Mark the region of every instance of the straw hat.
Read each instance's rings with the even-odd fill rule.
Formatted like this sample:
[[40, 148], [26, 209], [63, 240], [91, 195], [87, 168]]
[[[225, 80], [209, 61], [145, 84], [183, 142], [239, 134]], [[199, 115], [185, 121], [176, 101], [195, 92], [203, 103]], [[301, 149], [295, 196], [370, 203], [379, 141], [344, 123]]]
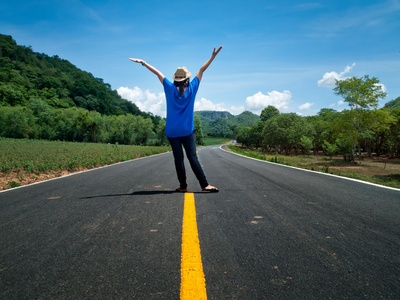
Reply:
[[186, 67], [179, 67], [175, 73], [173, 77], [174, 81], [180, 82], [185, 80], [191, 76], [191, 74], [187, 69]]

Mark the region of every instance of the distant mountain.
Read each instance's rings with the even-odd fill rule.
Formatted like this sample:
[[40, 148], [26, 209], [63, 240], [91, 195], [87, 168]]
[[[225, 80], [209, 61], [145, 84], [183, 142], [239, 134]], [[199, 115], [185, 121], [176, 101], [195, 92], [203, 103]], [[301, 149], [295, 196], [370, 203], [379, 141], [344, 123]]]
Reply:
[[217, 136], [232, 137], [234, 129], [239, 126], [251, 126], [256, 123], [260, 120], [259, 116], [252, 113], [253, 112], [246, 111], [236, 116], [226, 111], [196, 111], [195, 114], [200, 120], [203, 134], [211, 136]]
[[397, 107], [400, 107], [400, 97], [399, 97], [395, 99], [386, 103], [384, 107], [389, 109], [391, 110]]
[[240, 114], [234, 117], [233, 121], [235, 125], [239, 125], [243, 126], [243, 125], [247, 126], [251, 126], [259, 121], [260, 121], [260, 116], [257, 115], [249, 111], [245, 111]]
[[234, 116], [230, 113], [226, 111], [197, 111], [196, 110], [195, 115], [201, 116], [207, 119], [214, 120], [220, 118], [222, 118], [230, 120], [234, 118]]

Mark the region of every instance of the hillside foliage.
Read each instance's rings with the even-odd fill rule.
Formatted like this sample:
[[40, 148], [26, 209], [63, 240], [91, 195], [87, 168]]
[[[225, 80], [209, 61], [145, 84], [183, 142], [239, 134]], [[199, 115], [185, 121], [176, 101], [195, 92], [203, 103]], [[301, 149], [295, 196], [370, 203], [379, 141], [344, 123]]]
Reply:
[[0, 136], [14, 138], [28, 138], [73, 141], [98, 142], [129, 144], [145, 144], [149, 136], [160, 135], [158, 131], [161, 118], [148, 113], [141, 112], [135, 104], [120, 97], [117, 92], [100, 78], [96, 78], [90, 73], [79, 69], [69, 62], [57, 56], [50, 56], [35, 52], [28, 46], [20, 46], [9, 36], [0, 34]]
[[80, 70], [68, 61], [55, 56], [51, 57], [45, 54], [35, 52], [29, 47], [17, 45], [11, 36], [0, 35], [0, 80], [1, 84], [0, 95], [1, 105], [17, 106], [18, 105], [25, 106], [29, 103], [31, 99], [39, 99], [47, 103], [50, 107], [57, 108], [63, 108], [78, 107], [108, 115], [119, 115], [128, 113], [148, 117], [148, 114], [142, 113], [135, 104], [126, 100], [121, 98], [115, 90], [112, 90], [110, 85], [106, 83], [100, 78], [96, 78], [90, 73]]

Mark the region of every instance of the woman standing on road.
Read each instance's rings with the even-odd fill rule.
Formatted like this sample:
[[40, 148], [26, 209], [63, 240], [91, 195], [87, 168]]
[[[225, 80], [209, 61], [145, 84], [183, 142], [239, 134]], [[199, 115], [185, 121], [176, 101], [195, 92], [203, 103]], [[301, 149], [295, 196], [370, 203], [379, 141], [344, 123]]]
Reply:
[[194, 79], [190, 81], [191, 73], [184, 67], [178, 68], [173, 77], [174, 83], [170, 82], [161, 72], [141, 59], [130, 58], [132, 62], [140, 63], [157, 76], [160, 81], [163, 85], [167, 104], [167, 117], [165, 131], [171, 145], [173, 153], [177, 175], [180, 185], [176, 190], [180, 192], [187, 192], [186, 173], [184, 163], [184, 156], [182, 146], [184, 147], [192, 169], [198, 180], [203, 191], [214, 192], [218, 192], [217, 188], [208, 184], [206, 177], [198, 160], [196, 151], [194, 125], [194, 104], [199, 85], [204, 72], [215, 58], [222, 48], [221, 45], [217, 50], [214, 48], [212, 55], [199, 70]]

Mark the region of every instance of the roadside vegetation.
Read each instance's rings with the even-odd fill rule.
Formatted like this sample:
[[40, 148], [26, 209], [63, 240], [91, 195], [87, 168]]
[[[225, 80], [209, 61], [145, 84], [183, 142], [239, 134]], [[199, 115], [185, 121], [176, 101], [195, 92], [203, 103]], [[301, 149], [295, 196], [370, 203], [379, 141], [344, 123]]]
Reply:
[[238, 127], [235, 134], [237, 141], [247, 147], [262, 148], [268, 152], [288, 155], [295, 154], [306, 154], [311, 151], [315, 154], [322, 152], [327, 156], [332, 157], [341, 155], [345, 161], [352, 161], [361, 160], [366, 156], [370, 158], [375, 157], [386, 157], [391, 159], [400, 158], [400, 97], [387, 103], [384, 108], [378, 109], [378, 100], [387, 96], [377, 78], [365, 75], [361, 78], [354, 77], [336, 82], [335, 94], [343, 97], [344, 101], [348, 103], [349, 108], [339, 112], [332, 109], [323, 109], [315, 116], [302, 117], [294, 113], [280, 113], [278, 109], [270, 105], [261, 112], [261, 120], [250, 127]]
[[377, 78], [366, 75], [360, 78], [354, 77], [336, 81], [336, 86], [333, 90], [336, 95], [343, 97], [349, 108], [339, 112], [332, 109], [323, 109], [315, 116], [303, 117], [293, 113], [280, 113], [276, 107], [269, 106], [262, 111], [260, 121], [251, 126], [236, 128], [235, 137], [242, 147], [228, 146], [231, 150], [246, 155], [269, 161], [358, 179], [383, 185], [400, 188], [400, 97], [387, 103], [384, 108], [378, 109], [379, 99], [385, 98], [386, 94], [382, 86]]
[[262, 160], [285, 165], [341, 176], [351, 178], [400, 189], [400, 159], [393, 159], [373, 157], [370, 158], [366, 156], [362, 159], [356, 162], [343, 160], [342, 156], [327, 156], [322, 153], [317, 154], [295, 155], [289, 155], [267, 152], [261, 149], [254, 149], [239, 145], [228, 145], [229, 149], [236, 153]]
[[0, 138], [0, 190], [18, 186], [46, 179], [62, 176], [71, 173], [106, 165], [170, 151], [170, 146], [138, 146], [114, 144], [86, 143], [81, 143], [54, 141], [22, 139], [16, 139]]

